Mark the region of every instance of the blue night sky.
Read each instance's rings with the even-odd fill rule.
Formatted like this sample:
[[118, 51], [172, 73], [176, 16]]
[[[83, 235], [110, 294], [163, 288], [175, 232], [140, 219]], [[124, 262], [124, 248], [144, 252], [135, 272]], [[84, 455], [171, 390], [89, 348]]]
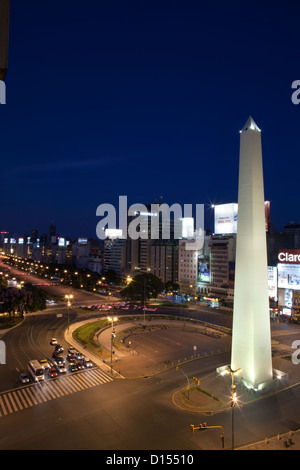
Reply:
[[13, 0], [11, 5], [9, 59], [6, 80], [7, 104], [0, 107], [1, 142], [1, 204], [0, 229], [21, 235], [36, 227], [41, 234], [53, 220], [61, 236], [96, 236], [96, 208], [103, 203], [118, 204], [118, 195], [127, 195], [129, 205], [137, 202], [148, 204], [161, 196], [167, 204], [177, 203], [206, 204], [208, 217], [211, 203], [237, 202], [239, 145], [239, 132], [251, 114], [262, 132], [265, 190], [265, 199], [271, 200], [271, 218], [278, 231], [289, 221], [300, 221], [299, 206], [299, 181], [300, 107], [291, 102], [291, 83], [299, 78], [300, 10], [299, 1], [267, 1], [137, 0], [29, 0]]

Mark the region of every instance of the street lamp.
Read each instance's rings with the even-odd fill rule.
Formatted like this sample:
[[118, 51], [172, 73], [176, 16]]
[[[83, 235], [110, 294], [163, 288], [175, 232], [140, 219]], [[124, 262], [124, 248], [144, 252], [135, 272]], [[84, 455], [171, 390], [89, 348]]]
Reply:
[[108, 316], [107, 318], [110, 323], [111, 321], [112, 326], [111, 339], [111, 372], [112, 374], [112, 369], [113, 361], [112, 363], [113, 346], [113, 339], [115, 336], [114, 322], [115, 322], [119, 319], [115, 316], [116, 317], [110, 317]]
[[69, 331], [69, 312], [71, 305], [71, 300], [73, 299], [73, 295], [71, 294], [69, 295], [65, 295], [66, 300], [67, 298], [68, 314], [68, 333]]
[[240, 373], [242, 369], [240, 368], [233, 370], [229, 365], [223, 372], [224, 376], [226, 374], [231, 374], [232, 379], [231, 388], [231, 398], [232, 418], [232, 450], [234, 450], [234, 409], [236, 405], [237, 401], [236, 385], [234, 383], [234, 376], [239, 374]]

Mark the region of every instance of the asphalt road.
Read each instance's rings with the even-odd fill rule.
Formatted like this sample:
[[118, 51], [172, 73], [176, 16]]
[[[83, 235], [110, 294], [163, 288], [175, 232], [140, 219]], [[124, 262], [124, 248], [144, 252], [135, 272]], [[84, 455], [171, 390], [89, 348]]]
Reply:
[[[146, 379], [125, 380], [114, 378], [97, 366], [92, 370], [64, 376], [44, 384], [27, 387], [16, 385], [16, 379], [19, 373], [26, 368], [28, 360], [51, 357], [52, 349], [49, 343], [51, 337], [56, 337], [65, 348], [64, 332], [68, 322], [68, 309], [61, 308], [38, 315], [28, 316], [23, 324], [3, 336], [7, 350], [7, 365], [0, 365], [0, 420], [2, 430], [0, 438], [0, 449], [46, 449], [64, 449], [131, 450], [181, 450], [222, 449], [218, 431], [208, 431], [191, 434], [190, 425], [205, 421], [212, 426], [223, 426], [225, 434], [225, 448], [231, 448], [231, 412], [225, 412], [209, 416], [205, 416], [178, 408], [172, 401], [173, 392], [184, 387], [184, 377], [172, 368]], [[270, 398], [255, 401], [235, 410], [236, 447], [260, 440], [268, 436], [286, 432], [292, 427], [296, 429], [300, 428], [300, 410], [297, 404], [300, 397], [300, 388], [296, 386]], [[228, 353], [193, 361], [181, 366], [188, 377], [204, 377], [229, 361]], [[279, 352], [290, 351], [291, 342], [299, 336], [299, 325], [272, 324], [272, 335], [278, 343]], [[217, 311], [212, 313], [197, 308], [188, 314], [215, 323], [230, 324], [231, 316]], [[91, 300], [89, 293], [80, 292], [78, 301]], [[76, 320], [76, 315], [71, 311], [70, 321]], [[58, 312], [64, 316], [57, 317]]]

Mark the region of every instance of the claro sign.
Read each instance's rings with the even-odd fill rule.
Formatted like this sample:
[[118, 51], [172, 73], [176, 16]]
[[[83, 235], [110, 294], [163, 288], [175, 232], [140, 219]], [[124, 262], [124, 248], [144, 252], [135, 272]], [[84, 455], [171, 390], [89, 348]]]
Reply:
[[300, 264], [300, 250], [294, 249], [286, 249], [284, 250], [280, 250], [278, 253], [278, 261], [279, 263], [292, 264]]

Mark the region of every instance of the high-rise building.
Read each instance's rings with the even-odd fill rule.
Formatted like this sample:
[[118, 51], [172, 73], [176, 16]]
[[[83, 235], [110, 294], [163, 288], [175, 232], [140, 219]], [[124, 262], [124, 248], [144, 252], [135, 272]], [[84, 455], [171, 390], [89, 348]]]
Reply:
[[233, 306], [234, 290], [234, 275], [236, 251], [236, 234], [233, 234], [225, 236], [212, 236], [209, 243], [210, 251], [210, 282], [208, 288], [209, 296], [217, 300], [222, 302], [222, 304], [229, 306]]
[[150, 272], [160, 278], [164, 283], [168, 282], [177, 283], [178, 281], [178, 243], [176, 240], [172, 241], [161, 241], [157, 240], [151, 245], [150, 252]]
[[56, 237], [56, 226], [54, 224], [50, 224], [48, 227], [48, 231], [47, 238], [48, 243], [52, 243], [53, 242], [55, 237]]

